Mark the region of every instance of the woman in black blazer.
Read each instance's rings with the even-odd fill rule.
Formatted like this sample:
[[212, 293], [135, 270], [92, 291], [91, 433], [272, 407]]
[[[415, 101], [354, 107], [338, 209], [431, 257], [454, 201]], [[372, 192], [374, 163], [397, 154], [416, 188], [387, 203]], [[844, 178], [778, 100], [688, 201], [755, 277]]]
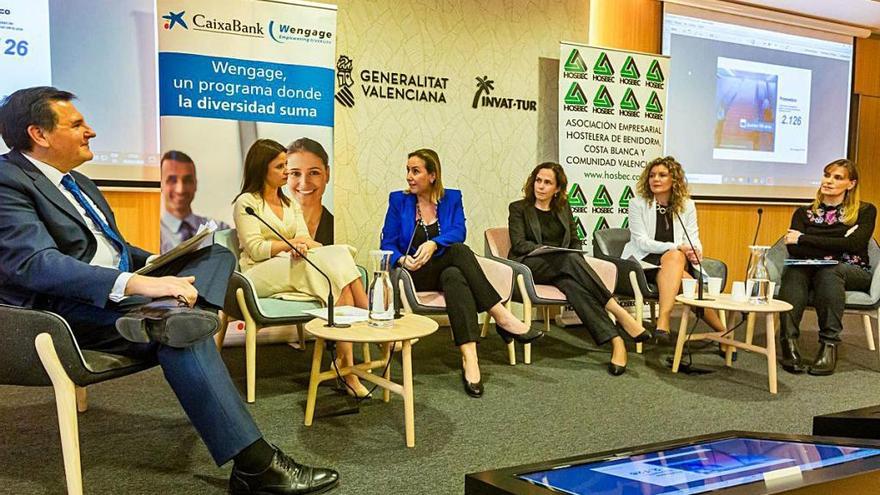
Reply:
[[[523, 188], [525, 198], [510, 204], [508, 222], [511, 247], [508, 257], [529, 267], [537, 283], [554, 285], [562, 291], [598, 345], [611, 341], [612, 357], [607, 371], [615, 377], [625, 372], [627, 359], [626, 348], [619, 332], [623, 331], [639, 343], [652, 337], [614, 298], [580, 252], [561, 251], [529, 256], [530, 252], [541, 246], [547, 246], [581, 250], [582, 244], [576, 233], [576, 228], [567, 197], [567, 178], [561, 166], [556, 163], [548, 162], [537, 165], [529, 176]], [[618, 320], [619, 327], [609, 318], [608, 311]]]

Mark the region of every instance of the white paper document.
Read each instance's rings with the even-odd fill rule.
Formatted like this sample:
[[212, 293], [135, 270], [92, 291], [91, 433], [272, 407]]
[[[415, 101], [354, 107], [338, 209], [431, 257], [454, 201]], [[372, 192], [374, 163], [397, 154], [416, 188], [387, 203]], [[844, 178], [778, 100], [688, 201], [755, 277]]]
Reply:
[[[367, 309], [350, 306], [338, 306], [334, 308], [334, 319], [335, 323], [348, 324], [362, 322], [368, 320], [369, 314]], [[328, 320], [328, 309], [326, 307], [315, 309], [303, 310], [303, 312], [324, 320]]]

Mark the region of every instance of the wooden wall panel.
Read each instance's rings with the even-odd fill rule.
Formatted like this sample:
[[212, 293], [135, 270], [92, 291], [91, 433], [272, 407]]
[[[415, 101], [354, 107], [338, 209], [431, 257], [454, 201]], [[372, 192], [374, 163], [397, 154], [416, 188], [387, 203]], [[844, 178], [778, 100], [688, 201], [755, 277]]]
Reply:
[[855, 44], [854, 83], [854, 92], [858, 94], [880, 97], [880, 37], [876, 36], [865, 39], [857, 39]]
[[795, 205], [738, 205], [706, 203], [697, 205], [698, 221], [700, 229], [700, 236], [705, 256], [722, 260], [728, 265], [728, 291], [733, 281], [745, 279], [749, 254], [748, 246], [753, 242], [758, 219], [757, 208], [763, 208], [763, 217], [757, 241], [757, 245], [771, 245], [787, 232]]
[[659, 53], [661, 48], [662, 9], [659, 0], [590, 0], [589, 30], [588, 38], [591, 45], [653, 53]]
[[115, 214], [117, 222], [122, 234], [129, 243], [154, 253], [158, 253], [159, 249], [160, 223], [160, 204], [161, 196], [159, 191], [124, 191], [114, 190], [103, 192]]
[[876, 205], [880, 205], [880, 97], [863, 96], [859, 96], [858, 117], [856, 125], [856, 148], [853, 154], [860, 169], [861, 184], [860, 188], [862, 200], [871, 202]]

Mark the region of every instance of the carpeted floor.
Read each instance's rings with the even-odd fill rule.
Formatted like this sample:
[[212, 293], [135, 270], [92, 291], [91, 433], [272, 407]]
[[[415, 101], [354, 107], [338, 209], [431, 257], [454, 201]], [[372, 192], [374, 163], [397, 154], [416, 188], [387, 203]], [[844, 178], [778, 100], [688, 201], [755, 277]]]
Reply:
[[[793, 376], [779, 369], [779, 395], [768, 394], [765, 357], [742, 353], [732, 369], [724, 369], [722, 359], [708, 349], [695, 353], [694, 362], [717, 371], [703, 376], [674, 375], [663, 365], [671, 349], [648, 346], [645, 355], [631, 354], [627, 374], [614, 378], [605, 373], [608, 349], [596, 349], [582, 328], [556, 329], [533, 347], [533, 365], [508, 366], [504, 344], [493, 334], [479, 346], [486, 396], [472, 400], [461, 389], [458, 357], [447, 328], [415, 345], [416, 448], [408, 449], [404, 445], [402, 400], [394, 395], [389, 405], [375, 399], [365, 404], [358, 415], [317, 419], [312, 427], [302, 426], [311, 348], [307, 354], [279, 345], [258, 348], [257, 402], [250, 407], [266, 437], [303, 462], [337, 467], [343, 479], [335, 494], [462, 494], [464, 473], [732, 429], [809, 434], [813, 415], [880, 404], [880, 364], [877, 353], [868, 351], [859, 317], [849, 316], [837, 374], [830, 377]], [[217, 468], [176, 402], [158, 369], [90, 388], [90, 410], [79, 418], [85, 491], [90, 494], [223, 494], [230, 466]], [[0, 388], [0, 493], [29, 494], [66, 493], [54, 401], [50, 389]], [[235, 380], [243, 388], [243, 348], [224, 350], [223, 355]], [[816, 350], [815, 316], [808, 312], [803, 339], [805, 355], [811, 356]], [[318, 410], [345, 406], [345, 399], [323, 386], [318, 398]], [[762, 344], [763, 332], [759, 325], [756, 341]], [[399, 379], [399, 360], [393, 372]]]

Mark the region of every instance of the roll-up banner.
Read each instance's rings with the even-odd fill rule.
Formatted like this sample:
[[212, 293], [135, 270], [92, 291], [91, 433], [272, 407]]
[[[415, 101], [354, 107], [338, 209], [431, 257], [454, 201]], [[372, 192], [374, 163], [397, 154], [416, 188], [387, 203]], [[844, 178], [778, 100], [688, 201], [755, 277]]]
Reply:
[[[303, 136], [318, 142], [328, 154], [327, 172], [333, 171], [334, 69], [337, 7], [318, 3], [244, 0], [159, 0], [157, 4], [160, 131], [162, 152], [183, 151], [195, 164], [196, 180], [186, 177], [188, 168], [175, 162], [174, 174], [163, 164], [162, 251], [180, 240], [185, 201], [192, 200], [191, 212], [200, 220], [209, 218], [232, 225], [232, 200], [240, 190], [244, 158], [249, 148], [257, 139], [270, 138], [286, 146]], [[333, 190], [328, 184], [295, 184], [291, 180], [286, 192], [303, 204], [304, 209], [327, 207], [320, 222], [332, 222]]]
[[563, 42], [561, 46], [559, 84], [559, 158], [569, 180], [569, 199], [578, 228], [578, 234], [587, 249], [591, 249], [593, 232], [603, 228], [627, 226], [628, 201], [634, 196], [636, 182], [646, 163], [662, 154], [664, 147], [664, 125], [666, 98], [666, 76], [669, 72], [669, 57], [603, 48]]

